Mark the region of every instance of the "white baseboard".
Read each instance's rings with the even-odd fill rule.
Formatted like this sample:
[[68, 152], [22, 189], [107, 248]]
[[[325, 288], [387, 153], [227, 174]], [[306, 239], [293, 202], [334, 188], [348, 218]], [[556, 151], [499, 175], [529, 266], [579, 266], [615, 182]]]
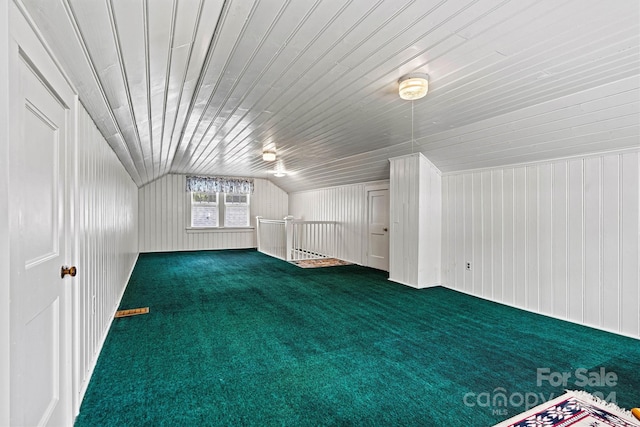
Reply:
[[88, 369], [88, 373], [84, 382], [80, 386], [78, 392], [78, 405], [75, 409], [74, 420], [79, 414], [80, 408], [97, 363], [99, 357], [114, 319], [115, 314], [121, 302], [130, 280], [134, 269], [137, 263], [140, 253], [139, 251], [136, 255], [128, 274], [124, 285], [115, 305], [112, 309], [110, 320], [107, 324], [105, 330], [103, 330], [102, 335], [96, 349], [95, 357], [92, 359], [91, 364]]
[[396, 283], [416, 289], [422, 289], [440, 286], [442, 285], [439, 283], [420, 285], [418, 285], [406, 283], [395, 279], [389, 278], [387, 279], [390, 281]]
[[545, 313], [536, 311], [510, 303], [499, 301], [480, 295], [475, 294], [464, 290], [448, 286], [443, 284], [442, 286], [448, 289], [489, 301], [525, 311], [536, 314], [552, 318], [595, 329], [638, 340], [640, 340], [640, 336], [636, 336], [596, 325], [589, 324], [577, 321], [567, 318], [560, 317]]

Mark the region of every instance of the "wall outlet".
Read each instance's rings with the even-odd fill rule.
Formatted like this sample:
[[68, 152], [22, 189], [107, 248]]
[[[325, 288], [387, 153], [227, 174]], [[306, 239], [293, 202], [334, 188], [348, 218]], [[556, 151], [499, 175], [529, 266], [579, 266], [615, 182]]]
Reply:
[[466, 270], [469, 270], [470, 272], [471, 268], [471, 264], [472, 263], [468, 262], [466, 264]]

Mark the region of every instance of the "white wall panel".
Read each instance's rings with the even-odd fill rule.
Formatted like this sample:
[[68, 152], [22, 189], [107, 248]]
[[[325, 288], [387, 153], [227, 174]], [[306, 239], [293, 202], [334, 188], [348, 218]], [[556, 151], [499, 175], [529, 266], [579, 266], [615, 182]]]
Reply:
[[[488, 268], [483, 268], [482, 273], [481, 288], [482, 295], [488, 298], [492, 298], [493, 274], [493, 252], [492, 243], [494, 236], [490, 235], [484, 236], [483, 234], [481, 252], [484, 259], [482, 265]], [[481, 173], [482, 199], [482, 213], [481, 217], [482, 223], [482, 230], [491, 229], [492, 225], [492, 211], [493, 195], [491, 187], [491, 171], [485, 171]]]
[[621, 258], [620, 247], [621, 238], [620, 233], [620, 215], [618, 215], [620, 203], [620, 156], [610, 156], [603, 158], [602, 166], [602, 176], [603, 188], [610, 190], [601, 193], [602, 201], [602, 243], [602, 247], [611, 249], [602, 252], [602, 270], [601, 274], [603, 283], [613, 283], [602, 295], [602, 324], [606, 329], [618, 330], [620, 326], [618, 309], [621, 297], [620, 288], [620, 275], [619, 262]]
[[584, 277], [584, 258], [583, 253], [584, 243], [584, 229], [583, 225], [584, 217], [584, 173], [583, 169], [584, 165], [582, 160], [573, 160], [569, 162], [569, 181], [567, 191], [567, 195], [569, 203], [568, 220], [568, 268], [569, 272], [568, 281], [568, 318], [581, 322], [584, 321], [583, 315]]
[[503, 294], [503, 283], [504, 279], [502, 271], [503, 259], [503, 249], [502, 206], [503, 200], [502, 176], [499, 172], [495, 170], [491, 172], [491, 189], [490, 187], [492, 201], [491, 204], [491, 226], [493, 231], [491, 244], [492, 260], [493, 260], [492, 267], [491, 284], [492, 286], [490, 298], [494, 299], [501, 299]]
[[[451, 262], [449, 248], [450, 242], [446, 239], [441, 239], [441, 259], [442, 265], [447, 265]], [[441, 180], [442, 190], [441, 188], [442, 205], [449, 205], [449, 193], [451, 190], [450, 186], [455, 184], [455, 182], [450, 182], [447, 180]], [[448, 215], [446, 216], [442, 216], [442, 236], [451, 234], [450, 225], [455, 224], [455, 220], [450, 219]], [[453, 216], [457, 212], [456, 206], [452, 206], [452, 210], [449, 214]], [[451, 240], [457, 240], [457, 236], [455, 233], [451, 236]]]
[[569, 254], [568, 231], [569, 227], [568, 210], [569, 203], [568, 190], [568, 162], [553, 163], [552, 170], [552, 175], [553, 183], [551, 204], [552, 202], [552, 235], [551, 233], [553, 261], [551, 279], [552, 289], [548, 295], [553, 295], [552, 301], [553, 309], [552, 314], [557, 317], [562, 318], [568, 318], [569, 288]]
[[[473, 205], [473, 174], [468, 174], [463, 176], [462, 189], [462, 201], [461, 206], [463, 210], [463, 228], [464, 232], [462, 236], [464, 243], [464, 253], [461, 265], [465, 265], [466, 260], [470, 260], [473, 259], [473, 244], [474, 238], [473, 231], [474, 229], [472, 212], [474, 212]], [[469, 292], [473, 292], [472, 270], [464, 270], [463, 282], [464, 284], [464, 289]]]
[[[526, 267], [527, 258], [526, 247], [526, 221], [527, 217], [526, 206], [526, 168], [519, 168], [514, 170], [514, 212], [515, 210], [514, 223], [514, 300], [517, 305], [526, 305], [527, 286]], [[516, 286], [520, 284], [523, 286]]]
[[601, 163], [603, 158], [589, 158], [584, 160], [584, 218], [583, 222], [584, 234], [584, 293], [583, 306], [585, 323], [598, 325], [602, 324], [601, 317], [601, 293], [602, 289], [601, 264], [602, 255], [601, 238], [602, 234], [601, 223], [603, 218], [601, 197], [602, 189]]
[[640, 182], [638, 178], [640, 165], [640, 155], [634, 156], [624, 156], [620, 158], [620, 173], [619, 188], [621, 196], [618, 214], [621, 222], [620, 233], [621, 242], [619, 263], [620, 267], [620, 298], [619, 309], [621, 326], [620, 330], [640, 336], [640, 317], [638, 313], [640, 297], [640, 273], [638, 265], [640, 257], [640, 235], [638, 206], [640, 202]]
[[539, 166], [538, 173], [539, 189], [537, 197], [538, 209], [538, 240], [537, 244], [538, 262], [538, 281], [539, 311], [544, 314], [553, 315], [553, 299], [547, 296], [553, 294], [553, 282], [552, 278], [553, 264], [552, 237], [553, 239], [552, 218], [553, 209], [552, 200], [553, 187], [552, 168], [552, 164], [544, 164]]
[[[539, 311], [539, 277], [538, 228], [539, 215], [538, 206], [538, 167], [527, 167], [525, 189], [526, 194], [525, 205], [526, 224], [525, 235], [525, 264], [526, 302], [531, 309], [535, 311]], [[487, 234], [491, 235], [489, 229]]]
[[[0, 378], [4, 379], [0, 383], [0, 425], [10, 425], [10, 346], [11, 342], [10, 331], [10, 269], [9, 264], [10, 256], [10, 225], [8, 209], [9, 203], [9, 144], [10, 138], [9, 131], [10, 127], [9, 118], [10, 107], [9, 102], [9, 96], [3, 95], [0, 99], [0, 206], [4, 206], [0, 211]], [[0, 2], [0, 28], [4, 29], [0, 31], [0, 93], [9, 94], [9, 23], [9, 2]]]
[[366, 186], [371, 183], [354, 184], [292, 193], [289, 196], [289, 206], [290, 214], [299, 219], [312, 221], [319, 220], [336, 221], [338, 229], [337, 257], [347, 261], [363, 265], [367, 263], [364, 257], [364, 246], [366, 242], [367, 223], [366, 212]]
[[481, 177], [481, 173], [475, 173], [471, 175], [472, 181], [470, 196], [472, 209], [471, 222], [472, 242], [472, 253], [477, 262], [472, 263], [471, 276], [471, 282], [469, 283], [473, 292], [482, 296], [482, 274], [483, 270], [482, 257], [482, 244], [483, 240], [482, 216], [483, 212]]
[[391, 164], [390, 183], [390, 235], [389, 280], [419, 288], [441, 284], [441, 273], [442, 247], [441, 243], [442, 225], [442, 183], [440, 171], [420, 153], [390, 159]]
[[75, 356], [77, 403], [81, 401], [104, 340], [138, 255], [138, 189], [83, 107], [78, 108], [77, 183], [76, 213], [78, 260], [78, 275], [74, 298], [78, 319], [76, 331]]
[[[452, 180], [446, 181], [451, 183], [447, 199], [451, 206], [455, 205], [455, 211], [452, 215], [451, 221], [448, 225], [449, 232], [455, 235], [455, 243], [450, 243], [448, 250], [450, 259], [453, 264], [464, 265], [465, 253], [454, 249], [457, 247], [465, 247], [465, 226], [464, 193], [464, 180], [462, 175], [458, 175]], [[456, 277], [456, 281], [465, 286], [465, 278], [466, 270], [462, 269], [453, 272]], [[462, 198], [456, 198], [456, 193], [462, 194]], [[459, 227], [455, 226], [459, 223]]]
[[503, 197], [502, 214], [503, 220], [502, 227], [504, 231], [504, 236], [502, 245], [503, 261], [503, 293], [502, 300], [508, 304], [515, 304], [515, 291], [514, 287], [515, 279], [515, 263], [514, 259], [515, 249], [514, 194], [514, 189], [515, 181], [513, 169], [507, 169], [503, 171], [499, 171], [502, 176], [503, 188]]
[[[186, 191], [186, 175], [170, 174], [139, 188], [139, 230], [140, 252], [155, 252], [197, 250], [251, 248], [256, 246], [255, 229], [187, 230], [190, 225], [189, 211], [188, 207], [189, 195]], [[254, 193], [251, 197], [251, 225], [255, 227], [255, 216], [261, 216], [271, 219], [283, 219], [288, 213], [288, 195], [281, 189], [270, 181], [262, 179], [254, 179]]]
[[424, 274], [429, 277], [429, 283], [441, 283], [442, 245], [442, 180], [440, 171], [430, 162], [424, 162], [422, 166], [423, 179], [428, 182], [427, 187], [430, 195], [425, 206], [422, 209], [422, 215], [427, 215], [428, 226], [426, 228], [426, 236], [427, 240], [426, 249], [423, 267], [425, 269]]
[[[443, 231], [443, 283], [455, 289], [536, 312], [640, 338], [640, 309], [637, 303], [640, 293], [639, 270], [640, 237], [639, 233], [640, 203], [640, 152], [634, 151], [481, 171], [473, 171], [443, 176], [443, 215], [445, 219]], [[465, 262], [471, 262], [471, 272], [465, 270]]]

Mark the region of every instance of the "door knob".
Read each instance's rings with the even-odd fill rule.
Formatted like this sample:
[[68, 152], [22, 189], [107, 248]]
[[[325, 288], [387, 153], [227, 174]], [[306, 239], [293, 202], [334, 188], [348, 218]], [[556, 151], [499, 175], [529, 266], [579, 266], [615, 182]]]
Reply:
[[384, 230], [382, 231], [387, 232], [388, 230], [388, 228], [386, 227], [382, 229]]
[[61, 268], [61, 278], [63, 278], [67, 275], [71, 275], [69, 276], [75, 277], [77, 273], [77, 268], [74, 266], [69, 267], [63, 266]]

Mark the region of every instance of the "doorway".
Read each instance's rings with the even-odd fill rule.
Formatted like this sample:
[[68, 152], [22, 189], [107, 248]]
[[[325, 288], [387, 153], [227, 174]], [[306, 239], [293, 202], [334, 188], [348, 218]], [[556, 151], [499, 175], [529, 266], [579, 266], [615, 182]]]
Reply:
[[10, 28], [11, 38], [9, 55], [10, 73], [10, 143], [9, 147], [10, 295], [11, 338], [10, 343], [10, 420], [12, 425], [72, 425], [72, 372], [71, 333], [72, 327], [71, 284], [75, 281], [70, 277], [61, 275], [62, 266], [68, 262], [73, 254], [70, 237], [72, 200], [67, 175], [73, 164], [71, 151], [75, 121], [73, 113], [75, 95], [17, 8], [12, 3], [10, 13]]
[[390, 210], [389, 201], [389, 192], [388, 185], [366, 186], [365, 188], [367, 204], [367, 227], [366, 260], [367, 266], [385, 271], [389, 271], [389, 214]]

